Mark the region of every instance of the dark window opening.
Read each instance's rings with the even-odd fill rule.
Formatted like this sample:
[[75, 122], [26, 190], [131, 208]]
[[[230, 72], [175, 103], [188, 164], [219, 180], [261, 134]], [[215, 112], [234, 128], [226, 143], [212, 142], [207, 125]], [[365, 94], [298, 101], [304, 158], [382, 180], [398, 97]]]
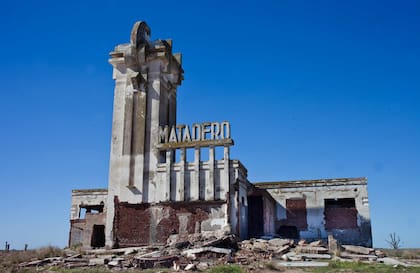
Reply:
[[355, 208], [355, 199], [353, 198], [343, 198], [341, 199], [325, 199], [325, 207], [332, 208]]
[[104, 247], [105, 245], [105, 226], [103, 225], [93, 225], [92, 235], [91, 242], [91, 246], [94, 247]]
[[357, 210], [355, 204], [355, 198], [343, 198], [341, 199], [324, 199], [325, 209], [325, 227], [328, 231], [328, 229], [346, 229], [357, 228]]

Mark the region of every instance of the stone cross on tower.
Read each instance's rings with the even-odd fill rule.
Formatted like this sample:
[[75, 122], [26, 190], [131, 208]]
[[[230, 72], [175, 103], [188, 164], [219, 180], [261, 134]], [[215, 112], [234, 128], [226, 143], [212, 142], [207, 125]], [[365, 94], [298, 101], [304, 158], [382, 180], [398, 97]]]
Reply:
[[176, 89], [183, 79], [183, 70], [181, 66], [181, 54], [172, 54], [172, 40], [150, 40], [151, 28], [144, 22], [136, 22], [131, 32], [130, 43], [117, 45], [114, 51], [110, 53], [111, 58], [109, 62], [113, 65], [113, 78], [115, 82], [110, 161], [106, 232], [107, 241], [112, 240], [111, 235], [112, 222], [114, 214], [114, 197], [118, 195], [119, 201], [133, 203], [150, 203], [155, 202], [156, 193], [159, 189], [158, 181], [154, 179], [158, 162], [165, 156], [156, 147], [159, 141], [159, 126], [172, 126], [176, 124]]

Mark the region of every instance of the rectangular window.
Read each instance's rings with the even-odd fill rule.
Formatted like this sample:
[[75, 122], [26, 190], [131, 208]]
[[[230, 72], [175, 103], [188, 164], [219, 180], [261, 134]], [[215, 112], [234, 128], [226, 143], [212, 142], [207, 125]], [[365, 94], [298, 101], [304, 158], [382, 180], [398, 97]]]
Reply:
[[341, 199], [324, 199], [325, 209], [324, 213], [325, 215], [325, 227], [328, 231], [328, 229], [346, 229], [357, 228], [357, 210], [355, 206], [355, 198], [345, 198]]
[[287, 225], [290, 226], [294, 226], [299, 230], [306, 230], [307, 228], [307, 219], [306, 200], [304, 199], [287, 199], [286, 201], [287, 221]]

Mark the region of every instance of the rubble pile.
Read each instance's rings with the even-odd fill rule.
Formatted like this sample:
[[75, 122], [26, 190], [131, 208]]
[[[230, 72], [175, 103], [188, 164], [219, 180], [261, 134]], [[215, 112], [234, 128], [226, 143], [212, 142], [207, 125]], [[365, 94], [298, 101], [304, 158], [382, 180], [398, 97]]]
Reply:
[[252, 239], [239, 242], [234, 235], [204, 237], [200, 234], [193, 234], [184, 239], [175, 234], [169, 238], [166, 245], [137, 247], [114, 249], [98, 249], [86, 250], [77, 252], [69, 249], [65, 249], [66, 257], [52, 257], [44, 259], [21, 263], [18, 267], [43, 267], [48, 266], [52, 267], [73, 268], [102, 266], [118, 269], [138, 268], [140, 269], [170, 267], [176, 271], [205, 270], [211, 266], [230, 263], [234, 263], [242, 265], [251, 265], [269, 261], [280, 266], [292, 267], [319, 266], [328, 266], [328, 260], [381, 262], [386, 264], [408, 266], [392, 258], [386, 258], [382, 251], [359, 246], [347, 245], [340, 245], [332, 236], [326, 244], [320, 240], [308, 243], [304, 240], [297, 241], [290, 239], [275, 238], [269, 239]]

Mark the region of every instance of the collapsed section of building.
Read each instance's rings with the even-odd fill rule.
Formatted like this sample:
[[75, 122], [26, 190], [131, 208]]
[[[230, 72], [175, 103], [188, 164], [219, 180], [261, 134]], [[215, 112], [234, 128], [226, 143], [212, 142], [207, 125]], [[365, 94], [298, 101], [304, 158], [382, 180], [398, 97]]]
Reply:
[[[267, 183], [250, 183], [247, 178], [247, 170], [240, 161], [230, 158], [230, 148], [234, 143], [229, 122], [205, 122], [189, 125], [176, 124], [177, 87], [184, 78], [180, 54], [172, 54], [172, 40], [150, 40], [150, 27], [144, 22], [137, 22], [132, 29], [130, 43], [116, 46], [109, 61], [113, 67], [113, 77], [115, 81], [109, 177], [108, 189], [90, 190], [73, 190], [69, 246], [80, 245], [87, 248], [139, 246], [153, 244], [165, 244], [170, 236], [175, 234], [181, 239], [195, 233], [204, 235], [225, 234], [234, 234], [242, 239], [267, 235], [294, 238], [321, 239], [332, 234], [344, 242], [368, 246], [372, 245], [366, 179], [332, 179]], [[193, 160], [188, 161], [187, 152], [193, 153]], [[208, 153], [208, 160], [202, 161], [204, 153]]]

